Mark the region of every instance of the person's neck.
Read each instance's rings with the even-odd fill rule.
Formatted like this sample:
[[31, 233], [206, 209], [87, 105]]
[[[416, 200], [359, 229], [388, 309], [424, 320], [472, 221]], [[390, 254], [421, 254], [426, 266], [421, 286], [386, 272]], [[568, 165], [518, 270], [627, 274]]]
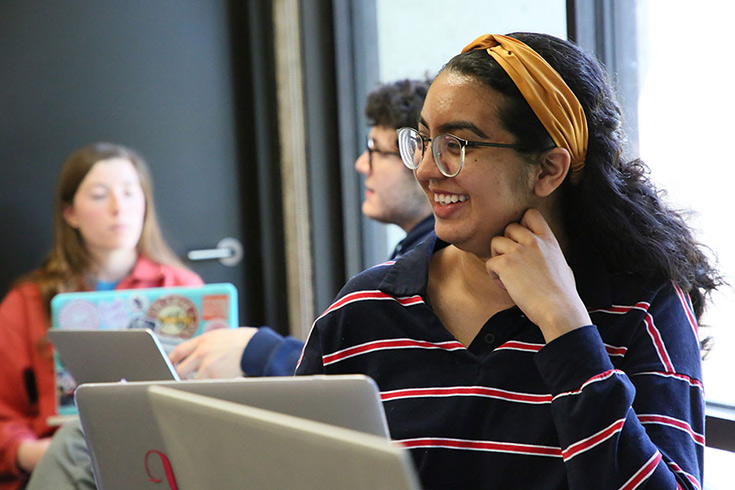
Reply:
[[92, 274], [96, 282], [97, 281], [112, 283], [120, 281], [125, 277], [130, 274], [137, 261], [138, 257], [137, 250], [119, 250], [108, 252], [92, 252], [94, 266]]
[[449, 269], [454, 270], [458, 281], [462, 288], [468, 296], [476, 298], [480, 303], [487, 302], [508, 307], [513, 306], [513, 301], [505, 290], [498, 281], [493, 279], [486, 269], [485, 259], [469, 252], [463, 251], [455, 247], [450, 247], [449, 254], [449, 263], [455, 265]]
[[[476, 298], [480, 301], [495, 301], [500, 304], [506, 303], [513, 304], [512, 300], [497, 278], [493, 278], [487, 271], [486, 265], [489, 255], [473, 253], [451, 245], [447, 250], [446, 265], [448, 265], [448, 274], [456, 274], [455, 278], [459, 281], [462, 289], [469, 295]], [[560, 245], [562, 250], [566, 255], [568, 242], [558, 207], [549, 206], [547, 209], [539, 208]]]
[[410, 219], [408, 219], [402, 223], [395, 223], [400, 227], [407, 233], [414, 229], [417, 225], [425, 219], [429, 217], [432, 213], [430, 210], [428, 213], [416, 216]]
[[496, 282], [492, 280], [485, 268], [483, 260], [476, 255], [459, 249], [452, 244], [433, 254], [429, 272], [429, 281], [427, 285], [427, 291], [433, 310], [447, 330], [463, 345], [468, 346], [473, 342], [482, 327], [493, 315], [514, 305], [508, 293]]

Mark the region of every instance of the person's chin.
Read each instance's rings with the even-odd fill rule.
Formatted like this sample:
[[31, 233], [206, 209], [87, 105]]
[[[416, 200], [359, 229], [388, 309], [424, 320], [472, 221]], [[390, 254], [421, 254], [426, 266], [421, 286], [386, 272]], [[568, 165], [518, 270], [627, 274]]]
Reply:
[[439, 239], [443, 241], [451, 244], [461, 250], [475, 254], [489, 254], [489, 246], [480, 246], [477, 233], [467, 229], [441, 222], [441, 220], [437, 220], [435, 226], [435, 231]]
[[435, 224], [435, 232], [439, 239], [448, 243], [459, 243], [464, 235], [457, 230], [455, 226], [452, 226], [446, 223], [442, 223], [440, 219], [436, 219]]
[[370, 219], [376, 220], [380, 220], [381, 213], [379, 209], [372, 200], [364, 200], [362, 207], [362, 212], [364, 216]]
[[115, 240], [111, 240], [108, 246], [112, 250], [132, 250], [136, 249], [139, 241], [139, 236], [131, 236], [129, 237], [119, 237]]

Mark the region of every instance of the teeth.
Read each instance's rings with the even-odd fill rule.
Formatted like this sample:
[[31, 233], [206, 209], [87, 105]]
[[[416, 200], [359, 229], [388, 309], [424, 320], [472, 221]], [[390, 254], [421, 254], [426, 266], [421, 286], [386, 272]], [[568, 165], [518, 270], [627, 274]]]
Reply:
[[469, 200], [469, 196], [465, 195], [451, 194], [434, 194], [434, 201], [439, 203], [444, 206], [450, 204], [459, 202], [463, 202]]

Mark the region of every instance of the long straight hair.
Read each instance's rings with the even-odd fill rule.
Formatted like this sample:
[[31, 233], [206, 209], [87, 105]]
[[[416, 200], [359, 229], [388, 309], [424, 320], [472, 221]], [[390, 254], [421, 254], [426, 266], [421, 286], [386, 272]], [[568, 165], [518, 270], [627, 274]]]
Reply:
[[54, 201], [53, 228], [53, 246], [51, 252], [38, 270], [20, 280], [31, 280], [38, 285], [47, 317], [49, 315], [51, 298], [60, 292], [81, 291], [91, 289], [86, 279], [93, 265], [92, 257], [79, 231], [68, 224], [64, 217], [64, 210], [72, 205], [80, 185], [95, 164], [101, 161], [112, 159], [124, 159], [130, 161], [138, 174], [145, 201], [145, 215], [141, 234], [136, 249], [139, 255], [143, 255], [157, 263], [184, 268], [184, 266], [165, 241], [158, 222], [153, 197], [153, 191], [150, 170], [142, 157], [130, 148], [117, 144], [98, 142], [78, 149], [69, 155], [62, 167], [59, 177]]

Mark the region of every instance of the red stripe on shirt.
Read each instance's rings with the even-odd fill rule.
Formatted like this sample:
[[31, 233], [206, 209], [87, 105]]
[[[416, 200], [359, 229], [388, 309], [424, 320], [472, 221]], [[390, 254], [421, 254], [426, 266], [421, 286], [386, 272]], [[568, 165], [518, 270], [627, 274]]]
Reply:
[[627, 347], [623, 347], [613, 346], [606, 344], [604, 344], [604, 346], [609, 356], [618, 356], [623, 357], [627, 352]]
[[371, 269], [379, 267], [394, 265], [396, 261], [394, 260], [390, 260], [385, 262], [377, 264], [371, 267], [368, 268]]
[[509, 453], [542, 456], [555, 457], [561, 457], [562, 452], [560, 448], [556, 447], [515, 443], [491, 441], [470, 440], [426, 437], [427, 438], [421, 438], [398, 440], [398, 442], [408, 449], [426, 448], [445, 449], [456, 449], [495, 452]]
[[565, 462], [582, 453], [587, 451], [604, 442], [622, 430], [625, 422], [624, 418], [614, 422], [614, 423], [601, 431], [589, 437], [579, 441], [562, 450], [562, 454]]
[[658, 451], [647, 461], [642, 468], [637, 471], [619, 490], [630, 490], [640, 487], [638, 486], [650, 477], [650, 476], [655, 470], [662, 457], [661, 452]]
[[654, 414], [639, 414], [638, 418], [642, 424], [659, 424], [678, 429], [688, 433], [694, 442], [700, 445], [704, 446], [705, 442], [705, 436], [696, 432], [695, 432], [689, 424], [681, 420], [669, 416]]
[[697, 321], [693, 311], [693, 308], [691, 304], [691, 300], [688, 293], [685, 292], [677, 285], [674, 286], [677, 295], [682, 304], [683, 308], [688, 319], [693, 332], [696, 339], [699, 340], [698, 331]]
[[[538, 352], [546, 345], [544, 344], [531, 343], [516, 341], [508, 341], [495, 349], [496, 351], [505, 350], [512, 350], [528, 352]], [[621, 347], [603, 344], [609, 356], [624, 356], [627, 352], [627, 347]]]
[[457, 341], [448, 341], [435, 343], [410, 339], [388, 339], [370, 342], [351, 347], [329, 354], [324, 355], [322, 359], [324, 366], [356, 356], [377, 351], [392, 349], [441, 349], [451, 351], [465, 349], [464, 345]]
[[585, 387], [589, 386], [590, 384], [594, 383], [608, 379], [617, 374], [625, 374], [621, 370], [612, 369], [599, 374], [594, 376], [586, 381], [581, 385], [579, 389], [571, 391], [559, 393], [553, 398], [555, 399], [566, 396], [575, 395], [581, 394]]
[[478, 386], [458, 386], [456, 387], [440, 387], [405, 389], [382, 392], [380, 396], [383, 401], [390, 401], [411, 398], [436, 397], [469, 396], [473, 396], [493, 398], [523, 403], [538, 404], [550, 403], [552, 399], [551, 394], [539, 394], [515, 392], [494, 388]]
[[647, 312], [650, 307], [650, 303], [644, 302], [639, 302], [632, 306], [613, 305], [609, 308], [605, 309], [594, 309], [589, 311], [589, 313], [597, 313], [599, 312], [604, 313], [619, 314], [623, 314], [627, 313], [632, 310], [638, 310], [642, 311]]
[[666, 349], [660, 333], [658, 329], [655, 325], [652, 316], [647, 313], [644, 319], [647, 326], [647, 331], [653, 342], [658, 356], [667, 372], [675, 373], [675, 369]]
[[323, 317], [333, 311], [339, 309], [348, 304], [359, 301], [372, 300], [391, 300], [396, 301], [404, 306], [410, 306], [423, 303], [423, 300], [420, 295], [396, 298], [380, 291], [376, 290], [371, 290], [367, 291], [359, 291], [348, 294], [341, 298], [330, 306], [318, 319]]
[[692, 386], [704, 391], [704, 387], [701, 381], [683, 374], [677, 373], [673, 373], [654, 371], [650, 371], [646, 372], [634, 373], [630, 376], [652, 375], [656, 376], [672, 378], [680, 380], [685, 382]]
[[591, 310], [590, 313], [598, 313], [625, 314], [632, 310], [640, 310], [646, 313], [644, 320], [647, 328], [646, 329], [653, 342], [654, 348], [659, 358], [667, 372], [675, 373], [675, 369], [661, 337], [660, 333], [654, 323], [652, 315], [648, 311], [650, 304], [646, 302], [639, 302], [632, 306], [614, 305], [607, 309], [603, 309]]
[[538, 352], [543, 348], [545, 344], [540, 344], [532, 343], [517, 341], [508, 341], [501, 345], [495, 349], [496, 351], [503, 350], [513, 350], [531, 352]]
[[[697, 478], [683, 470], [677, 463], [671, 461], [666, 464], [676, 472], [684, 476], [696, 489], [701, 490], [701, 485]], [[682, 488], [677, 482], [678, 488]]]
[[[404, 306], [411, 306], [424, 303], [423, 299], [420, 295], [416, 295], [396, 298], [380, 291], [376, 290], [368, 290], [366, 291], [357, 291], [346, 295], [335, 302], [316, 319], [312, 325], [312, 329], [320, 319], [332, 312], [354, 302], [376, 300], [383, 301], [388, 300], [395, 301]], [[297, 365], [297, 369], [302, 361], [304, 352], [303, 349]], [[309, 336], [312, 335], [310, 330]]]

